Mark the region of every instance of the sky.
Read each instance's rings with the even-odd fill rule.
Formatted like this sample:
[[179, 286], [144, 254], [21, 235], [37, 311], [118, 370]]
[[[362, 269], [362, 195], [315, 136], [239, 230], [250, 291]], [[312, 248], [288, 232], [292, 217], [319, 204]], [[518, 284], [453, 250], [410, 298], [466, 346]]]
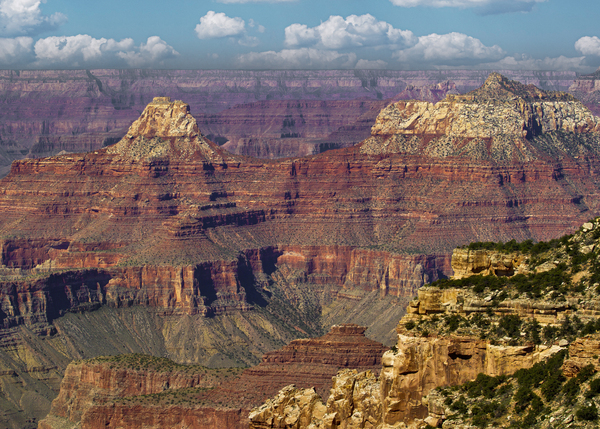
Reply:
[[117, 68], [194, 69], [376, 69], [409, 70], [442, 69], [551, 70], [590, 73], [600, 67], [600, 0], [221, 0], [94, 0], [0, 0], [0, 69], [74, 69]]

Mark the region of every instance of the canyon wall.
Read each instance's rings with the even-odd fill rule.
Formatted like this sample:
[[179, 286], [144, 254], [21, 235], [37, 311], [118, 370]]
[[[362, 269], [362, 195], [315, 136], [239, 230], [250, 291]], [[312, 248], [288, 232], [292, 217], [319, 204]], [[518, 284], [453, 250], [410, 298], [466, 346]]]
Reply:
[[178, 365], [167, 360], [141, 355], [106, 357], [71, 363], [67, 368], [58, 397], [54, 400], [49, 415], [39, 423], [39, 429], [55, 429], [73, 426], [88, 429], [103, 427], [152, 428], [168, 427], [204, 428], [243, 428], [248, 426], [247, 416], [250, 409], [274, 394], [285, 385], [292, 383], [302, 386], [315, 386], [324, 394], [330, 389], [332, 377], [342, 368], [354, 368], [377, 371], [381, 363], [381, 356], [388, 347], [364, 337], [365, 327], [347, 324], [334, 326], [324, 337], [293, 341], [282, 349], [266, 354], [259, 365], [241, 372], [229, 369], [211, 370], [199, 367]]
[[[402, 94], [402, 98], [424, 97], [428, 101], [437, 101], [450, 87], [434, 87], [438, 83], [450, 80], [456, 84], [456, 90], [463, 92], [476, 88], [485, 80], [488, 72], [480, 71], [245, 71], [203, 70], [73, 70], [15, 71], [0, 71], [0, 148], [0, 174], [6, 174], [11, 161], [22, 158], [54, 155], [62, 151], [79, 152], [94, 150], [119, 140], [148, 103], [157, 95], [186, 100], [208, 137], [221, 144], [229, 141], [228, 148], [238, 153], [269, 158], [312, 154], [325, 149], [353, 145], [365, 138], [382, 101]], [[507, 72], [508, 76], [526, 83], [532, 83], [545, 89], [566, 90], [576, 77], [573, 72]]]

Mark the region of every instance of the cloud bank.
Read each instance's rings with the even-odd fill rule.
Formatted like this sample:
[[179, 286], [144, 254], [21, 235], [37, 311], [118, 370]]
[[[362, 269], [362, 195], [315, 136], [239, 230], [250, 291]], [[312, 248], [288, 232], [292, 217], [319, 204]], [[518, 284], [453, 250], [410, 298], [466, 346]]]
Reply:
[[[389, 67], [410, 69], [461, 66], [469, 66], [502, 59], [506, 54], [499, 46], [486, 46], [480, 40], [461, 33], [434, 34], [418, 37], [408, 30], [399, 29], [384, 21], [379, 20], [369, 14], [358, 16], [353, 14], [345, 18], [341, 16], [330, 16], [329, 19], [314, 27], [298, 23], [286, 27], [284, 44], [289, 48], [281, 51], [255, 52], [238, 56], [239, 67], [258, 68], [385, 68]], [[372, 58], [375, 52], [379, 58]]]

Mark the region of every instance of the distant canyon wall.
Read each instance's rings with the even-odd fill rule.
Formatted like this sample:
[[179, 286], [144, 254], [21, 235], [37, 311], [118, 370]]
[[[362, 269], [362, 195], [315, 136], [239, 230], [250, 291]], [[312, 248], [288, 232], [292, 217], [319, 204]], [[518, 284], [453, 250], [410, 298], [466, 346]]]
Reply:
[[[449, 91], [466, 92], [480, 86], [488, 75], [488, 71], [449, 70], [445, 71], [245, 71], [223, 70], [61, 70], [15, 71], [4, 70], [0, 75], [0, 175], [6, 174], [12, 159], [53, 155], [62, 151], [73, 152], [91, 151], [115, 142], [125, 134], [126, 129], [155, 96], [169, 96], [189, 103], [203, 133], [234, 153], [269, 158], [306, 155], [333, 148], [350, 146], [367, 138], [378, 111], [385, 106], [384, 100], [417, 98], [436, 102]], [[567, 91], [577, 76], [570, 72], [505, 71], [508, 77], [546, 89]], [[451, 80], [452, 85], [437, 85]]]

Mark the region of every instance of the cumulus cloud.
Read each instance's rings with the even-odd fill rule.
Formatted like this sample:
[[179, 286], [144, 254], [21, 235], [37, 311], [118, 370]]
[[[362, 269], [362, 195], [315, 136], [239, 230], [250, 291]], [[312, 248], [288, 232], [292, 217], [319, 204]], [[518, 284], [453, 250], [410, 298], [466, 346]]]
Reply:
[[34, 35], [46, 31], [54, 30], [63, 23], [66, 22], [66, 16], [60, 13], [56, 13], [50, 16], [43, 15], [39, 5], [46, 0], [0, 0], [0, 35], [8, 36], [29, 35]]
[[315, 27], [311, 28], [303, 24], [292, 24], [285, 29], [285, 44], [289, 47], [303, 47], [314, 46], [318, 48], [333, 49], [342, 49], [355, 47], [380, 46], [393, 45], [399, 48], [410, 46], [416, 43], [416, 38], [411, 31], [397, 29], [385, 21], [379, 21], [369, 13], [361, 16], [351, 15], [346, 18], [339, 16], [330, 16], [328, 20]]
[[587, 55], [600, 56], [600, 38], [595, 36], [591, 37], [589, 36], [585, 36], [576, 41], [575, 46], [576, 50], [583, 54], [583, 55]]
[[173, 59], [180, 54], [158, 36], [152, 36], [148, 38], [146, 43], [142, 43], [137, 51], [131, 49], [126, 52], [121, 51], [117, 53], [117, 56], [125, 60], [127, 64], [133, 67], [146, 67], [158, 65], [164, 65], [165, 61]]
[[252, 52], [247, 54], [238, 55], [238, 63], [242, 68], [263, 69], [324, 69], [351, 68], [356, 64], [357, 58], [355, 53], [340, 53], [336, 51], [311, 48], [300, 48], [298, 49], [285, 49], [281, 51]]
[[509, 12], [530, 11], [535, 4], [544, 2], [548, 0], [390, 0], [394, 5], [402, 7], [415, 7], [420, 6], [439, 7], [475, 8], [484, 14], [505, 13]]
[[142, 43], [139, 47], [135, 47], [133, 39], [127, 38], [120, 41], [103, 38], [97, 39], [90, 36], [81, 34], [74, 36], [54, 36], [40, 39], [35, 43], [34, 50], [37, 61], [36, 65], [42, 67], [51, 66], [72, 67], [79, 67], [84, 65], [107, 64], [117, 65], [120, 61], [124, 61], [128, 65], [136, 67], [143, 67], [163, 64], [164, 60], [172, 58], [178, 54], [173, 48], [156, 36], [149, 37], [146, 43]]
[[113, 39], [106, 39], [104, 38], [96, 39], [88, 35], [81, 34], [74, 36], [54, 36], [40, 39], [35, 43], [34, 50], [37, 58], [40, 62], [49, 64], [56, 63], [71, 64], [69, 65], [77, 66], [87, 62], [99, 61], [107, 52], [124, 50], [133, 48], [134, 43], [132, 39], [124, 39], [118, 42]]
[[445, 65], [454, 66], [467, 66], [500, 59], [506, 54], [500, 47], [496, 45], [489, 47], [484, 45], [480, 40], [464, 34], [455, 32], [441, 35], [435, 33], [428, 35], [419, 37], [417, 43], [408, 49], [400, 50], [394, 53], [393, 57], [402, 62], [421, 66], [426, 65], [441, 66]]
[[213, 11], [209, 11], [206, 15], [200, 18], [200, 23], [196, 25], [195, 30], [199, 39], [206, 39], [241, 36], [245, 33], [245, 22], [242, 18], [236, 17], [233, 18], [229, 17], [224, 13], [217, 13]]
[[0, 66], [26, 63], [30, 61], [33, 57], [32, 53], [33, 39], [30, 37], [19, 37], [15, 38], [0, 38]]

